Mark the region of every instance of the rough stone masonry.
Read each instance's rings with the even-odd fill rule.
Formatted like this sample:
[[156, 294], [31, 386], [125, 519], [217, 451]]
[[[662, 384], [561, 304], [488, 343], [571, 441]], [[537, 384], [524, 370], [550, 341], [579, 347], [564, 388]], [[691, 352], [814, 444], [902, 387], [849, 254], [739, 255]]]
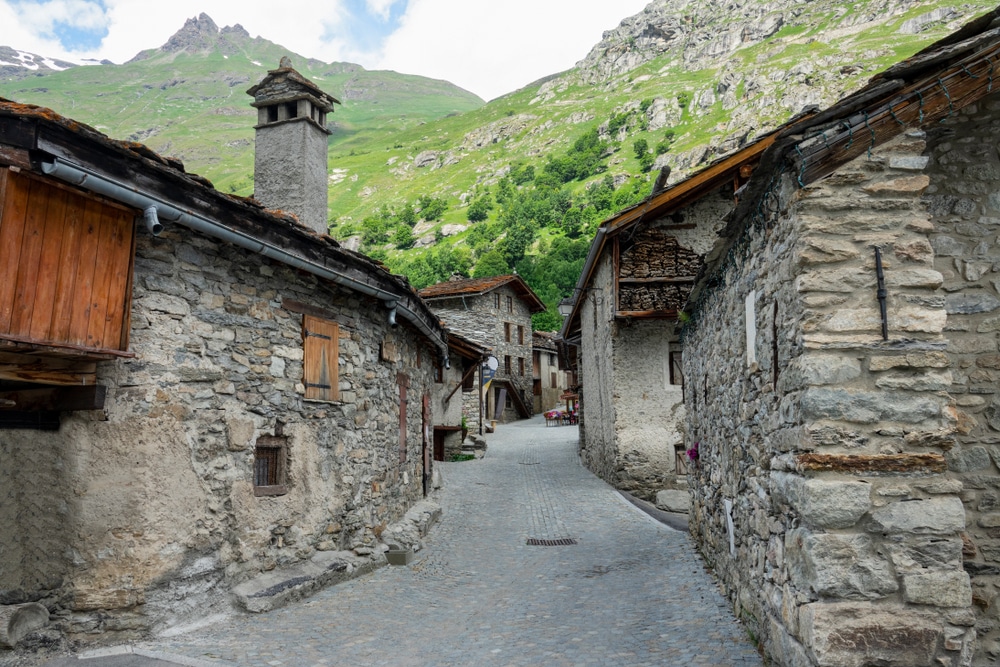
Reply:
[[[988, 383], [971, 383], [968, 376], [980, 377], [997, 351], [996, 334], [985, 324], [995, 299], [984, 257], [990, 252], [988, 180], [979, 185], [969, 174], [992, 169], [985, 158], [970, 159], [986, 137], [962, 133], [963, 118], [1000, 109], [996, 98], [944, 124], [930, 142], [922, 130], [910, 131], [803, 189], [786, 173], [771, 194], [779, 204], [751, 226], [683, 334], [688, 436], [701, 455], [691, 474], [693, 503], [690, 527], [709, 565], [718, 573], [737, 612], [772, 657], [784, 665], [971, 665], [977, 634], [984, 634], [983, 651], [995, 651], [992, 603], [994, 566], [977, 541], [989, 546], [989, 496], [997, 471], [981, 438], [988, 437], [989, 393]], [[887, 291], [888, 341], [881, 340], [875, 248], [880, 248]], [[962, 566], [973, 553], [983, 565]], [[976, 202], [969, 189], [982, 191]]]

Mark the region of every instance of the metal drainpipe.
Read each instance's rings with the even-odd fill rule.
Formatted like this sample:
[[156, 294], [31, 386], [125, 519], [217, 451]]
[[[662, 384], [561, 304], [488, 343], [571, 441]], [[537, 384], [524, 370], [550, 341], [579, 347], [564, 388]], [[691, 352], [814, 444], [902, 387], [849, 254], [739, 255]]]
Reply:
[[189, 228], [238, 246], [368, 295], [381, 299], [389, 310], [388, 321], [394, 325], [397, 311], [430, 339], [437, 341], [445, 364], [450, 364], [447, 343], [439, 338], [414, 312], [401, 303], [399, 295], [360, 282], [322, 265], [295, 255], [277, 246], [263, 242], [243, 233], [235, 231], [198, 215], [177, 208], [100, 174], [55, 157], [52, 162], [43, 162], [41, 166], [44, 173], [74, 185], [82, 187], [144, 211], [150, 207], [156, 207], [157, 217], [181, 224]]

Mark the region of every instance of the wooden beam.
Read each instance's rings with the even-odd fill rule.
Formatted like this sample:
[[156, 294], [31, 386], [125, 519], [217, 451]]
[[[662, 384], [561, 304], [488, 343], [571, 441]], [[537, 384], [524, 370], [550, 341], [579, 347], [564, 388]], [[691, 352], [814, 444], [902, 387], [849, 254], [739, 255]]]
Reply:
[[480, 363], [478, 362], [469, 367], [463, 376], [461, 381], [457, 385], [449, 394], [443, 402], [448, 403], [457, 390], [462, 387], [470, 375], [480, 367]]
[[35, 412], [64, 412], [82, 410], [99, 410], [104, 408], [106, 398], [107, 388], [98, 384], [79, 387], [55, 387], [40, 389], [30, 389], [0, 392], [0, 411]]
[[676, 284], [693, 284], [697, 279], [693, 276], [670, 277], [666, 276], [657, 276], [655, 277], [647, 277], [643, 278], [635, 277], [623, 277], [618, 279], [621, 284], [655, 284], [659, 283]]
[[96, 384], [96, 362], [69, 360], [6, 352], [0, 352], [0, 380], [23, 381], [54, 385], [70, 385], [83, 386]]
[[59, 413], [55, 412], [32, 412], [0, 411], [0, 430], [15, 429], [27, 429], [53, 431], [58, 431], [60, 426]]
[[677, 318], [677, 310], [657, 311], [651, 310], [649, 311], [616, 311], [616, 317], [620, 318], [643, 319]]

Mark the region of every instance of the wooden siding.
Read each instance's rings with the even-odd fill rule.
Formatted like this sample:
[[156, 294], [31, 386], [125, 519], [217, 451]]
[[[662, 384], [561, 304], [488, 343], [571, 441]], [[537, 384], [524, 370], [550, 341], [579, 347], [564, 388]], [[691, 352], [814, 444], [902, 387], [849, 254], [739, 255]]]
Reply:
[[131, 293], [132, 263], [135, 241], [133, 212], [50, 183], [8, 170], [0, 170], [0, 340], [74, 350], [80, 354], [127, 352]]

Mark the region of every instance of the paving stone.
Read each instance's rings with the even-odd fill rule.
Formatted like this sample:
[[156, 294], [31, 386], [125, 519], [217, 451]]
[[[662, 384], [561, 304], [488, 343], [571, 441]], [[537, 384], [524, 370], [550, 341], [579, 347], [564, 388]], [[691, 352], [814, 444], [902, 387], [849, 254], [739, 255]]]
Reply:
[[[489, 451], [482, 460], [440, 464], [446, 484], [435, 499], [443, 508], [442, 518], [425, 539], [425, 546], [409, 566], [383, 569], [322, 591], [307, 600], [265, 614], [240, 614], [181, 635], [142, 643], [136, 649], [242, 666], [385, 665], [404, 666], [535, 666], [763, 665], [761, 660], [684, 533], [662, 525], [632, 505], [581, 465], [576, 451], [578, 427], [546, 429], [542, 417], [500, 426], [489, 438]], [[530, 546], [530, 539], [576, 541], [563, 546]]]

